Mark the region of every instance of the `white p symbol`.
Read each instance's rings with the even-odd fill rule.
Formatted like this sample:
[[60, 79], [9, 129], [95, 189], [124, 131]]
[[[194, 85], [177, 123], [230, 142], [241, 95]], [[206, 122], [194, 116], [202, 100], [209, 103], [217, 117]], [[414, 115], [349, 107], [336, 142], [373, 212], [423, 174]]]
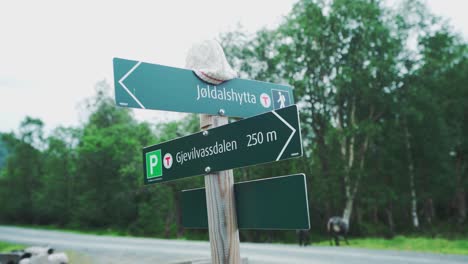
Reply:
[[158, 158], [157, 155], [151, 155], [150, 158], [150, 174], [153, 175], [153, 168], [157, 166], [158, 162]]

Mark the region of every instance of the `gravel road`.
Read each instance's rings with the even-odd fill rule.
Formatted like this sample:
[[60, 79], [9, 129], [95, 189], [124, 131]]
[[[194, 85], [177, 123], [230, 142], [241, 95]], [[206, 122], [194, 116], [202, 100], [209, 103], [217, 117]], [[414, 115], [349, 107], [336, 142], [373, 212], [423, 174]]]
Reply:
[[[192, 241], [123, 237], [76, 234], [65, 232], [12, 227], [0, 226], [0, 241], [33, 245], [49, 245], [59, 250], [65, 250], [71, 254], [76, 263], [85, 264], [91, 263], [96, 264], [164, 263], [175, 263], [185, 260], [208, 259], [210, 255], [209, 243], [202, 241]], [[283, 263], [304, 264], [336, 264], [340, 263], [353, 264], [404, 264], [468, 264], [468, 256], [445, 255], [395, 251], [371, 250], [361, 249], [314, 246], [302, 247], [290, 245], [241, 243], [241, 257], [248, 258], [249, 264]]]

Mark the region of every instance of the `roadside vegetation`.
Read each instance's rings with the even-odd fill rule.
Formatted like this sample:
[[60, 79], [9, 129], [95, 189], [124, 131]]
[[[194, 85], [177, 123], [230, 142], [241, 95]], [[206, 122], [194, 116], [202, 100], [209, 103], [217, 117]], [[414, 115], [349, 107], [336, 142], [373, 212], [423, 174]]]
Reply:
[[[86, 264], [93, 263], [89, 257], [83, 254], [72, 251], [66, 251], [67, 256], [70, 261], [70, 263], [75, 263]], [[10, 252], [14, 250], [19, 250], [23, 249], [27, 247], [26, 245], [22, 245], [16, 244], [0, 241], [0, 253], [5, 253]]]
[[[401, 236], [397, 236], [391, 239], [375, 238], [353, 238], [349, 239], [350, 245], [346, 245], [344, 242], [339, 245], [349, 247], [373, 249], [394, 250], [398, 250], [422, 252], [426, 252], [442, 254], [453, 254], [468, 255], [468, 239], [453, 239], [453, 240], [442, 238], [409, 237]], [[329, 241], [321, 241], [316, 245], [329, 246]]]
[[25, 248], [23, 247], [25, 246], [16, 244], [5, 242], [0, 241], [0, 253], [3, 252], [9, 252], [13, 250], [19, 250]]
[[[326, 223], [330, 217], [337, 215], [349, 220], [351, 240], [359, 246], [424, 250], [463, 252], [468, 231], [468, 44], [445, 20], [430, 13], [425, 5], [418, 1], [399, 1], [400, 6], [389, 8], [381, 0], [299, 0], [278, 27], [247, 34], [241, 30], [225, 33], [220, 38], [228, 58], [241, 77], [278, 83], [287, 83], [294, 86], [294, 98], [300, 107], [302, 136], [305, 154], [302, 158], [234, 170], [236, 182], [304, 172], [307, 177], [311, 229], [309, 237], [326, 237]], [[15, 131], [0, 134], [0, 224], [52, 226], [62, 229], [91, 231], [102, 230], [103, 234], [189, 239], [208, 239], [207, 230], [185, 230], [181, 225], [180, 191], [204, 186], [204, 177], [194, 177], [164, 184], [143, 185], [141, 150], [145, 147], [199, 131], [198, 117], [190, 114], [178, 121], [153, 124], [138, 121], [129, 109], [117, 107], [111, 95], [111, 86], [106, 80], [96, 83], [96, 95], [80, 105], [83, 123], [75, 127], [56, 127], [46, 134], [43, 121], [33, 117], [26, 117]], [[297, 239], [295, 231], [274, 231], [242, 230], [240, 241], [284, 243], [294, 243]], [[361, 237], [379, 237], [393, 239], [356, 239]]]

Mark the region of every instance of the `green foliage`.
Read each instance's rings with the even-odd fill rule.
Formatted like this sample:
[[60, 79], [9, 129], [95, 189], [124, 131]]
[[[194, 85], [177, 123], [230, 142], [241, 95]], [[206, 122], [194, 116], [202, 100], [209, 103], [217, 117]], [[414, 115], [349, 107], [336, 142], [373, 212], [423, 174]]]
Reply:
[[[41, 120], [28, 117], [21, 123], [18, 134], [3, 134], [1, 140], [3, 148], [7, 148], [10, 152], [0, 178], [0, 205], [2, 209], [0, 220], [11, 223], [26, 224], [44, 224], [81, 229], [123, 230], [133, 234], [149, 236], [181, 236], [180, 213], [173, 208], [181, 208], [178, 202], [178, 192], [185, 186], [201, 186], [203, 181], [199, 179], [188, 180], [157, 186], [144, 186], [141, 165], [141, 148], [145, 146], [189, 134], [198, 130], [198, 116], [191, 115], [180, 121], [151, 126], [147, 123], [138, 123], [128, 109], [118, 108], [108, 94], [109, 86], [103, 81], [96, 85], [97, 96], [87, 101], [85, 109], [89, 109], [88, 121], [80, 128], [58, 127], [45, 138], [42, 129], [43, 124]], [[159, 205], [155, 211], [155, 204]]]
[[[11, 152], [7, 159], [6, 165], [3, 172], [4, 176], [1, 179], [0, 206], [4, 213], [2, 216], [7, 219], [21, 223], [35, 222], [40, 220], [39, 211], [39, 204], [35, 198], [40, 195], [40, 189], [42, 174], [42, 163], [40, 151], [24, 141], [16, 139], [15, 135], [11, 134], [4, 134], [2, 138]], [[29, 130], [31, 134], [39, 134], [43, 132], [34, 130]], [[30, 138], [20, 133], [20, 137], [29, 140]], [[31, 125], [27, 122], [22, 122], [22, 127]], [[41, 126], [35, 128], [41, 130]], [[26, 118], [26, 121], [32, 119]]]
[[[399, 9], [392, 10], [384, 7], [381, 1], [359, 0], [337, 0], [329, 2], [317, 1], [299, 1], [277, 29], [259, 31], [252, 37], [239, 32], [231, 32], [221, 37], [229, 58], [241, 75], [262, 80], [288, 83], [294, 86], [295, 99], [301, 107], [301, 123], [306, 155], [298, 167], [308, 174], [312, 229], [324, 231], [326, 220], [333, 215], [341, 215], [346, 202], [354, 198], [355, 212], [352, 216], [351, 232], [355, 234], [392, 236], [395, 231], [404, 232], [412, 231], [411, 207], [412, 199], [416, 199], [422, 230], [434, 230], [434, 225], [457, 218], [460, 223], [466, 222], [467, 184], [466, 125], [468, 89], [466, 78], [467, 44], [447, 29], [440, 19], [432, 15], [422, 3], [415, 1], [404, 1]], [[258, 167], [237, 172], [238, 177], [257, 174]], [[409, 49], [413, 37], [418, 37], [419, 45], [417, 50]], [[467, 229], [460, 225], [458, 230], [466, 233]], [[410, 171], [414, 171], [414, 179], [410, 180]], [[266, 175], [274, 175], [265, 167]], [[417, 194], [412, 198], [413, 191]]]
[[4, 166], [4, 165], [6, 162], [7, 157], [9, 152], [5, 144], [1, 139], [2, 137], [0, 133], [0, 171]]

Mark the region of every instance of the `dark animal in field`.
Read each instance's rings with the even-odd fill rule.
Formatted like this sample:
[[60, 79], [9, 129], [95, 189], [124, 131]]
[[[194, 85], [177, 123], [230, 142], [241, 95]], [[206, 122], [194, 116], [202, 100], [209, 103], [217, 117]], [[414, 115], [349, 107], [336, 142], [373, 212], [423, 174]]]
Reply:
[[298, 238], [300, 247], [301, 246], [307, 246], [309, 243], [309, 234], [307, 230], [298, 230], [296, 231]]
[[335, 245], [339, 247], [339, 240], [342, 236], [347, 245], [349, 245], [349, 243], [347, 239], [347, 235], [349, 227], [348, 223], [342, 218], [340, 217], [335, 216], [330, 218], [327, 224], [327, 230], [330, 237], [330, 245], [333, 245], [333, 240], [335, 241]]

